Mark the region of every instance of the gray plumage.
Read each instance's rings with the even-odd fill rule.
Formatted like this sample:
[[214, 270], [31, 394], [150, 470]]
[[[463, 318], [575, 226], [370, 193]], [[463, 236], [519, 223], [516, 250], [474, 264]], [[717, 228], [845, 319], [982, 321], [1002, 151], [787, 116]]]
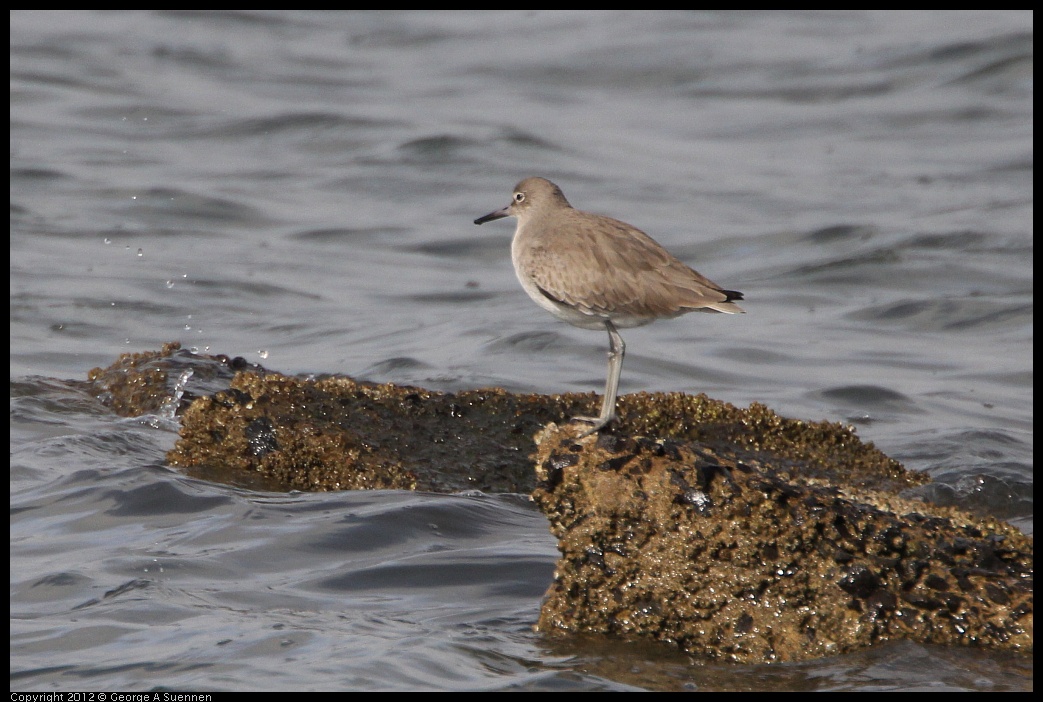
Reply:
[[616, 329], [640, 326], [662, 318], [672, 318], [691, 311], [743, 313], [743, 309], [733, 301], [744, 299], [741, 292], [726, 290], [678, 260], [644, 232], [622, 221], [573, 208], [558, 186], [542, 177], [526, 178], [515, 187], [510, 205], [475, 220], [475, 225], [514, 215], [518, 221], [512, 244], [512, 259], [520, 284], [536, 303], [564, 321], [585, 329], [606, 329], [610, 338], [609, 371], [601, 414], [598, 418], [575, 418], [594, 425], [580, 436], [594, 433], [614, 419], [616, 395], [625, 347]]

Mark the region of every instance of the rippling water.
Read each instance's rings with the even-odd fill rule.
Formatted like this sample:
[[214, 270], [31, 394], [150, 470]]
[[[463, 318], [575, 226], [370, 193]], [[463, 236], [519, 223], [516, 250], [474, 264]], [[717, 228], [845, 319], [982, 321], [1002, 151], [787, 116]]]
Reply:
[[122, 352], [154, 349], [166, 341], [248, 358], [287, 373], [333, 373], [452, 391], [494, 385], [522, 392], [601, 391], [606, 339], [562, 324], [532, 304], [515, 281], [509, 258], [510, 223], [473, 227], [472, 219], [506, 203], [515, 182], [528, 174], [550, 177], [578, 207], [631, 221], [713, 280], [747, 294], [744, 317], [695, 315], [630, 331], [621, 390], [699, 391], [741, 405], [759, 400], [788, 416], [845, 421], [898, 460], [935, 477], [924, 497], [998, 515], [1032, 532], [1033, 33], [1031, 12], [65, 12], [11, 13], [11, 685], [13, 690], [233, 690], [1032, 689], [1031, 657], [900, 643], [830, 660], [775, 666], [711, 666], [659, 646], [541, 637], [531, 632], [557, 553], [545, 521], [522, 495], [398, 493], [271, 494], [190, 479], [163, 465], [177, 428], [158, 418], [116, 419], [75, 383]]

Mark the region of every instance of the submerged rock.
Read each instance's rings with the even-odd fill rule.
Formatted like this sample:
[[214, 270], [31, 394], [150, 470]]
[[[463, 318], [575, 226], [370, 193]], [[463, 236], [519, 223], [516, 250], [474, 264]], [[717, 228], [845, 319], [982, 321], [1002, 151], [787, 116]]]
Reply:
[[[531, 465], [532, 435], [546, 422], [559, 421], [597, 401], [593, 394], [567, 397], [511, 394], [497, 388], [444, 394], [414, 387], [360, 382], [347, 377], [295, 378], [270, 371], [239, 358], [194, 354], [171, 342], [158, 352], [124, 354], [108, 369], [93, 369], [89, 375], [96, 395], [125, 417], [156, 412], [182, 393], [177, 409], [182, 424], [178, 441], [167, 457], [170, 464], [205, 479], [271, 490], [415, 489], [445, 493], [473, 489], [489, 492], [529, 493], [537, 482]], [[193, 373], [183, 388], [175, 387], [188, 369]]]

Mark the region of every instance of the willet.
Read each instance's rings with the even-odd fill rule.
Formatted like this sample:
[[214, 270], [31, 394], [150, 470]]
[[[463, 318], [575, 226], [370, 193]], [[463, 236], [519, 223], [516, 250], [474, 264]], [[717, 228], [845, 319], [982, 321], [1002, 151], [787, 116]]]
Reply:
[[514, 189], [510, 204], [475, 220], [475, 225], [511, 216], [518, 218], [512, 245], [512, 261], [521, 286], [536, 303], [560, 319], [583, 329], [607, 330], [610, 342], [608, 372], [600, 416], [574, 418], [593, 425], [579, 436], [583, 437], [596, 432], [615, 419], [615, 404], [626, 345], [616, 329], [634, 327], [693, 311], [735, 313], [745, 312], [733, 301], [744, 299], [741, 292], [723, 289], [673, 256], [644, 232], [617, 219], [573, 209], [558, 186], [542, 177], [531, 177], [520, 182]]

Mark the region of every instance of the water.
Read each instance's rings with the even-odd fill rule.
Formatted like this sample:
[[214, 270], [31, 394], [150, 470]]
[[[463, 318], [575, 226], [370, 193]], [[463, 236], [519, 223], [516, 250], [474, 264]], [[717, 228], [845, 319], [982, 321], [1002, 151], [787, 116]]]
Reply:
[[158, 420], [115, 418], [75, 383], [122, 352], [151, 350], [172, 339], [202, 351], [240, 355], [286, 373], [331, 373], [445, 390], [498, 386], [521, 392], [601, 391], [607, 338], [560, 323], [532, 304], [515, 281], [509, 258], [510, 223], [473, 227], [473, 218], [506, 204], [513, 184], [529, 174], [554, 179], [576, 206], [631, 221], [719, 284], [745, 292], [746, 316], [694, 315], [629, 331], [621, 390], [704, 392], [739, 405], [762, 401], [786, 416], [843, 421], [907, 466], [933, 474], [927, 498], [996, 514], [1032, 533], [1033, 18], [1031, 12], [361, 12], [12, 12], [11, 16], [11, 690], [625, 690], [648, 689], [903, 690], [1031, 690], [1032, 657], [900, 643], [830, 660], [775, 666], [712, 666], [659, 646], [542, 637], [531, 631], [557, 555], [545, 519], [520, 495], [398, 493], [272, 494], [191, 479], [164, 465], [176, 429]]

